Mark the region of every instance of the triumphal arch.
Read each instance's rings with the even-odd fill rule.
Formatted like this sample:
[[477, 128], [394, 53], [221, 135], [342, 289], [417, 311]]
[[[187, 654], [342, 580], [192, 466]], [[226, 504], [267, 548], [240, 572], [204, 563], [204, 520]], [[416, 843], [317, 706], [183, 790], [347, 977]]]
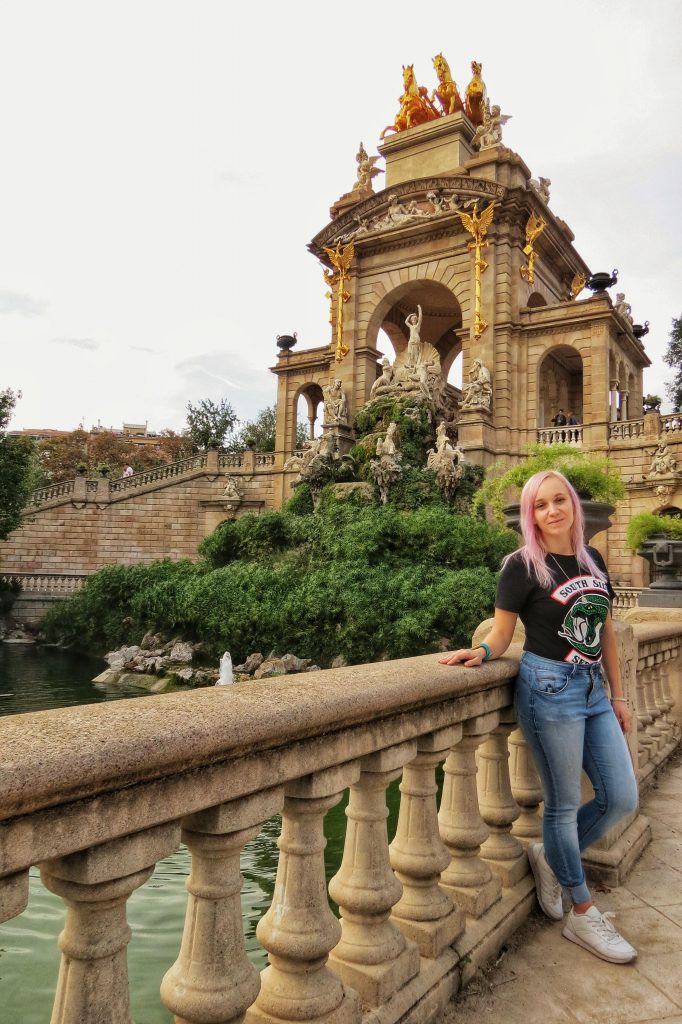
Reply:
[[[404, 90], [394, 122], [383, 130], [376, 156], [370, 157], [362, 144], [357, 155], [357, 182], [331, 206], [330, 220], [309, 243], [310, 252], [322, 263], [330, 306], [330, 339], [318, 347], [297, 351], [287, 338], [273, 372], [278, 376], [277, 449], [284, 454], [281, 498], [286, 498], [298, 463], [285, 461], [293, 449], [300, 396], [305, 396], [312, 433], [329, 388], [343, 389], [347, 408], [346, 422], [380, 390], [388, 390], [408, 358], [412, 318], [420, 317], [421, 342], [438, 355], [441, 411], [468, 460], [486, 465], [522, 456], [529, 443], [561, 441], [614, 457], [630, 491], [604, 546], [617, 575], [633, 583], [632, 557], [624, 554], [624, 527], [633, 510], [660, 508], [670, 502], [677, 485], [675, 473], [663, 495], [660, 481], [646, 475], [666, 421], [658, 415], [648, 423], [643, 414], [642, 370], [650, 364], [641, 340], [647, 328], [636, 324], [623, 293], [608, 294], [617, 283], [617, 272], [593, 274], [575, 247], [572, 229], [552, 207], [549, 178], [534, 178], [522, 158], [501, 141], [506, 116], [487, 97], [480, 64], [472, 62], [472, 80], [461, 96], [441, 54], [433, 61], [438, 83], [432, 93], [416, 83], [415, 68], [403, 68]], [[391, 340], [393, 358], [383, 358], [377, 344], [380, 330]], [[462, 353], [462, 387], [453, 386], [451, 368]], [[562, 409], [566, 424], [553, 423]], [[415, 372], [410, 387], [420, 385]]]

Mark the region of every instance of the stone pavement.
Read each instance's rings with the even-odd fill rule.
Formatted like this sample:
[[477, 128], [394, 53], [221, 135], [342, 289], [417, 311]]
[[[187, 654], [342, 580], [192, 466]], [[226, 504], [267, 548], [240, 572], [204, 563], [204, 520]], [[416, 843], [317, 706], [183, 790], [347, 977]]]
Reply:
[[624, 887], [608, 892], [594, 890], [595, 902], [601, 911], [616, 911], [615, 926], [640, 952], [634, 964], [616, 966], [603, 961], [562, 937], [562, 924], [549, 921], [538, 909], [514, 937], [509, 948], [484, 975], [476, 979], [456, 997], [440, 1024], [577, 1024], [682, 1024], [682, 758], [678, 752], [642, 800], [642, 811], [651, 822], [652, 840]]

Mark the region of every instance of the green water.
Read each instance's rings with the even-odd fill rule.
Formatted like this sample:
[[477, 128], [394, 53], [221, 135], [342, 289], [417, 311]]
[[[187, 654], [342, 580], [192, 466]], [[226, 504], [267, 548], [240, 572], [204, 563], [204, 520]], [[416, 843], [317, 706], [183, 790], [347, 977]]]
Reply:
[[[188, 853], [184, 846], [174, 855], [160, 862], [150, 880], [133, 894], [128, 903], [128, 920], [133, 932], [128, 955], [132, 1009], [136, 1024], [172, 1024], [173, 1018], [160, 1001], [159, 986], [164, 973], [176, 959], [182, 932], [186, 901], [185, 883], [191, 866]], [[59, 964], [57, 937], [63, 926], [64, 911], [62, 901], [44, 888], [35, 869], [30, 874], [30, 894], [28, 908], [19, 917], [0, 925], [0, 1021], [4, 1024], [44, 1024], [50, 1017]], [[114, 699], [129, 695], [95, 689], [90, 680], [104, 668], [101, 662], [53, 649], [0, 644], [0, 716]], [[241, 862], [243, 879], [242, 908], [248, 957], [261, 969], [267, 958], [254, 933], [258, 922], [271, 903], [277, 864], [276, 840], [281, 829], [279, 816], [266, 822], [259, 836], [245, 847]], [[325, 862], [328, 880], [337, 870], [341, 859], [345, 829], [345, 798], [325, 816], [326, 851]], [[399, 798], [396, 781], [389, 792], [389, 835], [394, 833]]]

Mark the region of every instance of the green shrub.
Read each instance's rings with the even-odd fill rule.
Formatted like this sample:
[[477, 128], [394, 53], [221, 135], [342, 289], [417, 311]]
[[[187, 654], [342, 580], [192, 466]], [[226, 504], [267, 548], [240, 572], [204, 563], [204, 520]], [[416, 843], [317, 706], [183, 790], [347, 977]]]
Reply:
[[628, 524], [626, 537], [628, 548], [635, 553], [652, 535], [659, 534], [668, 539], [675, 540], [682, 540], [682, 519], [665, 516], [661, 516], [646, 512], [642, 512], [632, 517]]
[[305, 515], [312, 514], [314, 508], [312, 494], [310, 487], [307, 483], [301, 483], [296, 488], [291, 498], [282, 505], [282, 513], [293, 515]]

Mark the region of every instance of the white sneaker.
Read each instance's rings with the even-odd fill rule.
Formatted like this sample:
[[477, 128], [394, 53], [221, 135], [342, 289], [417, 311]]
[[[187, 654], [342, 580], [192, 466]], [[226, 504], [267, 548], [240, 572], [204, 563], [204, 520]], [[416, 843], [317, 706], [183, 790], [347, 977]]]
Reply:
[[563, 936], [593, 953], [604, 960], [614, 963], [627, 963], [637, 958], [637, 952], [615, 929], [610, 919], [615, 915], [611, 913], [601, 913], [593, 904], [584, 914], [577, 914], [571, 909], [562, 932]]
[[541, 908], [548, 917], [556, 921], [562, 920], [564, 916], [560, 884], [546, 861], [543, 844], [536, 843], [529, 845], [527, 850], [529, 862], [535, 879], [537, 897]]

